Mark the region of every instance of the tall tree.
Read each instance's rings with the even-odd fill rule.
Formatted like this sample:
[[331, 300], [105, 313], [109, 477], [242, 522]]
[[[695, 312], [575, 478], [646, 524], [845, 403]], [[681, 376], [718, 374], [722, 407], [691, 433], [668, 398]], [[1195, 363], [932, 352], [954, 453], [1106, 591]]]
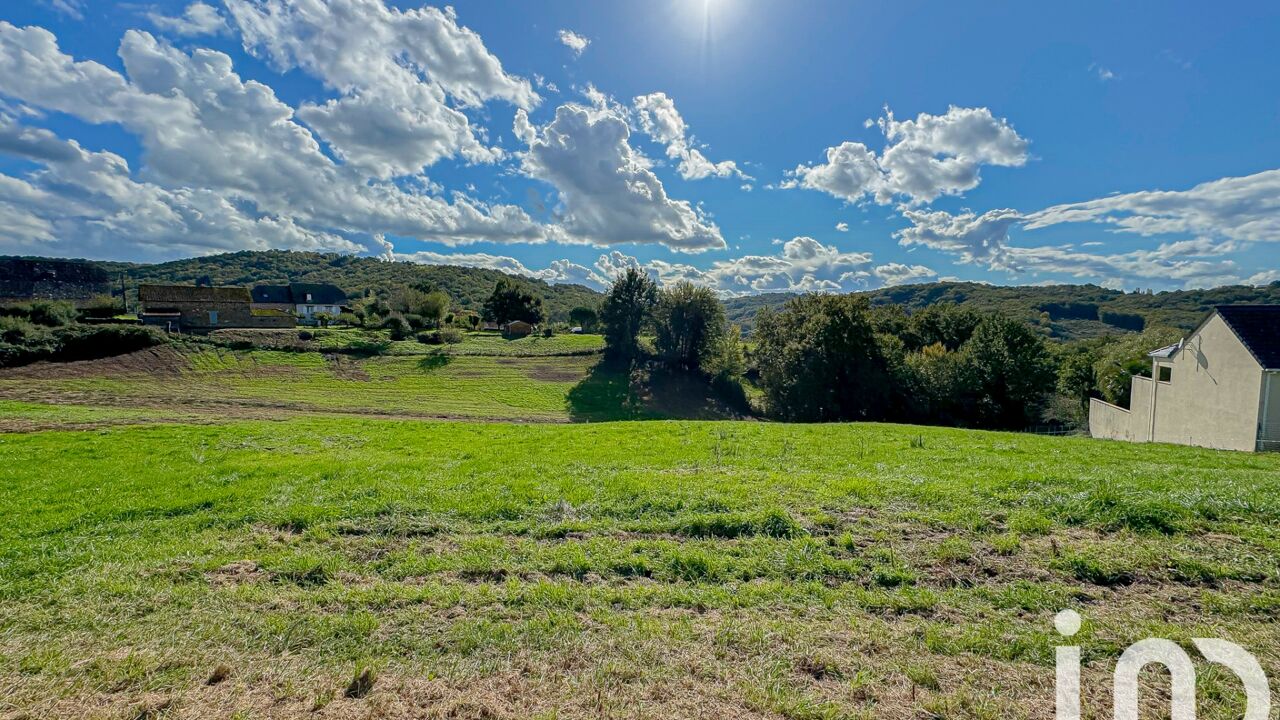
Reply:
[[598, 314], [596, 310], [592, 308], [584, 306], [579, 306], [569, 310], [569, 318], [572, 323], [587, 330], [592, 330], [598, 321]]
[[493, 322], [504, 323], [518, 320], [534, 324], [540, 323], [544, 318], [541, 298], [534, 295], [512, 280], [505, 278], [500, 278], [492, 293], [483, 305], [483, 318]]
[[725, 313], [721, 302], [709, 288], [696, 286], [689, 282], [683, 281], [660, 292], [654, 312], [655, 343], [658, 351], [672, 364], [685, 370], [698, 371], [715, 348], [726, 331]]
[[443, 291], [438, 289], [427, 293], [423, 296], [422, 301], [418, 308], [418, 313], [435, 328], [439, 329], [451, 305], [451, 297]]
[[772, 413], [784, 419], [804, 421], [827, 421], [883, 418], [888, 414], [892, 396], [891, 374], [876, 339], [868, 302], [862, 297], [809, 294], [788, 300], [780, 312], [765, 310], [757, 317], [755, 355], [762, 387]]
[[600, 317], [606, 341], [606, 352], [612, 359], [634, 361], [640, 354], [638, 339], [640, 332], [648, 322], [657, 299], [657, 284], [643, 272], [635, 268], [629, 268], [619, 275], [607, 292], [601, 308]]
[[1037, 420], [1048, 394], [1054, 388], [1055, 378], [1051, 358], [1042, 338], [1023, 322], [992, 314], [981, 321], [962, 349], [971, 366], [976, 401], [973, 420], [981, 427], [1020, 429]]

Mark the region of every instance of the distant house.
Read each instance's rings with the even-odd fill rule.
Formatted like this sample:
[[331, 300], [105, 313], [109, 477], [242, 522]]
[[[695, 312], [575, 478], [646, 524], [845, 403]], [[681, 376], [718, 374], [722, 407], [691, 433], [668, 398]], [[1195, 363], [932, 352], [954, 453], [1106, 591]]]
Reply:
[[263, 285], [255, 286], [252, 291], [252, 300], [256, 307], [283, 310], [293, 313], [306, 323], [317, 322], [315, 315], [326, 314], [335, 317], [341, 313], [348, 302], [346, 294], [338, 287], [330, 284], [310, 283], [292, 283], [288, 285]]
[[529, 335], [534, 332], [535, 327], [531, 324], [525, 321], [515, 320], [507, 323], [502, 326], [502, 330], [503, 334], [509, 337], [524, 337]]
[[222, 328], [277, 328], [295, 326], [292, 314], [254, 308], [249, 291], [243, 287], [220, 287], [165, 285], [140, 285], [138, 289], [139, 318], [144, 324], [162, 326], [174, 331], [190, 331], [205, 332]]
[[1132, 380], [1130, 407], [1126, 409], [1095, 399], [1091, 401], [1089, 424], [1093, 437], [1143, 442], [1164, 442], [1234, 450], [1280, 450], [1280, 305], [1219, 305], [1195, 331], [1175, 345], [1151, 351], [1152, 377], [1135, 376]]

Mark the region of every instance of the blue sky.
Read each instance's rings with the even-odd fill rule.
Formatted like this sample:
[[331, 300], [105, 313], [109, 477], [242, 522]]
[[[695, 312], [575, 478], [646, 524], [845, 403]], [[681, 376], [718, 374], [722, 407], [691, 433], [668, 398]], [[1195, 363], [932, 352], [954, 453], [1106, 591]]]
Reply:
[[731, 295], [780, 290], [853, 290], [951, 277], [1007, 284], [1090, 282], [1127, 289], [1199, 287], [1280, 280], [1280, 52], [1280, 5], [1079, 3], [1056, 9], [1041, 3], [790, 3], [771, 0], [657, 0], [629, 3], [460, 2], [451, 7], [378, 0], [223, 0], [110, 3], [86, 0], [17, 0], [0, 7], [0, 253], [148, 260], [269, 247], [364, 253], [420, 262], [472, 264], [600, 287], [623, 266], [640, 265], [664, 282], [686, 279]]

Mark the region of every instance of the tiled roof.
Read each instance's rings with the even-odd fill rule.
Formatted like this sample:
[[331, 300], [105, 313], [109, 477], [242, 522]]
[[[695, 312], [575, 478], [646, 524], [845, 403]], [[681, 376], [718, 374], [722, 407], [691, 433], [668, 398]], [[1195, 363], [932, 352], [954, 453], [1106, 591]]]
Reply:
[[1264, 369], [1280, 369], [1280, 305], [1223, 305], [1215, 308]]
[[259, 285], [252, 288], [252, 298], [255, 303], [267, 303], [288, 304], [292, 303], [290, 290], [289, 286], [283, 285]]
[[170, 285], [140, 285], [138, 289], [139, 300], [144, 303], [185, 302], [217, 302], [224, 303], [251, 302], [249, 291], [243, 287], [221, 287]]
[[[347, 297], [341, 289], [331, 284], [307, 283], [292, 283], [289, 287], [294, 303], [305, 303], [333, 305], [341, 305], [347, 303]], [[305, 299], [308, 293], [312, 296], [310, 300]]]

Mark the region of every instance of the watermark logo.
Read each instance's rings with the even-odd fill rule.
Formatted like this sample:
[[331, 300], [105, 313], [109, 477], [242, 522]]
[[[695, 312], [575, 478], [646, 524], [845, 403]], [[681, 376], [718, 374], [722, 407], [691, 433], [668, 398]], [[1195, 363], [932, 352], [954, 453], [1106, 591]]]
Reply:
[[[1147, 665], [1158, 664], [1167, 668], [1172, 676], [1171, 720], [1196, 720], [1196, 672], [1190, 656], [1177, 644], [1166, 639], [1149, 638], [1128, 646], [1117, 663], [1114, 675], [1114, 720], [1137, 720], [1139, 703], [1138, 675]], [[1191, 643], [1208, 661], [1225, 666], [1242, 680], [1247, 700], [1244, 720], [1267, 720], [1270, 712], [1270, 690], [1265, 672], [1255, 657], [1241, 646], [1225, 640], [1212, 638], [1194, 638]], [[1081, 720], [1081, 654], [1078, 646], [1058, 646], [1056, 650], [1056, 720]], [[1055, 627], [1061, 635], [1068, 638], [1074, 636], [1081, 627], [1081, 616], [1073, 610], [1064, 610], [1055, 616]]]

